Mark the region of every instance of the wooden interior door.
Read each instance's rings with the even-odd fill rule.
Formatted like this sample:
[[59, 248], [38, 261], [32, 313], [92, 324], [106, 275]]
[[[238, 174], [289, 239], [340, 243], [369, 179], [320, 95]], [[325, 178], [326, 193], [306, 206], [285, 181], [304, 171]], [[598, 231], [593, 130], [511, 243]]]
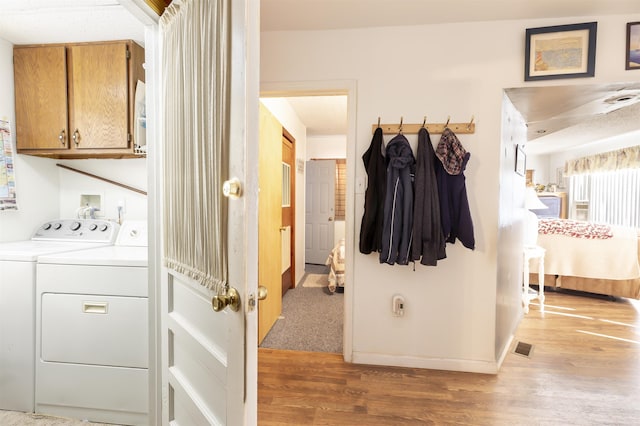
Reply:
[[69, 48], [70, 78], [70, 132], [78, 132], [79, 140], [73, 144], [76, 149], [93, 148], [125, 148], [129, 147], [128, 134], [128, 123], [129, 111], [127, 78], [128, 74], [128, 56], [126, 43], [115, 43], [74, 45]]
[[[295, 275], [295, 178], [296, 174], [295, 167], [295, 139], [285, 130], [283, 130], [282, 143], [283, 185], [282, 222], [281, 232], [282, 234], [282, 295], [289, 289], [294, 287]], [[285, 173], [288, 173], [288, 181], [285, 177]], [[288, 191], [288, 197], [284, 194]]]
[[18, 150], [29, 149], [67, 149], [69, 140], [67, 106], [67, 72], [66, 51], [64, 46], [28, 47], [14, 49], [15, 98], [16, 128], [16, 144]]
[[260, 344], [280, 315], [282, 307], [282, 298], [281, 271], [282, 265], [281, 256], [282, 194], [282, 126], [272, 114], [261, 103], [260, 107], [259, 176], [258, 215], [258, 285], [266, 287], [268, 294], [266, 299], [259, 301], [258, 310], [258, 344]]

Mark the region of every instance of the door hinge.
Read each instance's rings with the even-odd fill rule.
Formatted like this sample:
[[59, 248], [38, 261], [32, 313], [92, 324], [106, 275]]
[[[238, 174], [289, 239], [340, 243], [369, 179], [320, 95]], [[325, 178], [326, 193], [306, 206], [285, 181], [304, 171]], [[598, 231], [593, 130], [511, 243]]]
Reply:
[[130, 142], [131, 142], [131, 135], [129, 132], [127, 135], [127, 141]]
[[129, 49], [127, 47], [126, 52], [126, 59], [130, 59], [131, 57], [131, 53]]

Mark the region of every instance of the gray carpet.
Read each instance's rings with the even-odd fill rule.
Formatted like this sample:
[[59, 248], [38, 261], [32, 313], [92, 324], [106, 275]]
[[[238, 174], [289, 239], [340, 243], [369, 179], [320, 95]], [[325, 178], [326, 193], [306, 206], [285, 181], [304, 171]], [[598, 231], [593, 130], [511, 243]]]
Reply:
[[[326, 287], [304, 287], [302, 282], [294, 289], [287, 291], [283, 299], [282, 315], [277, 321], [260, 346], [266, 348], [318, 352], [342, 353], [343, 317], [343, 308], [344, 298], [342, 293], [330, 293]], [[302, 281], [310, 274], [328, 273], [328, 267], [321, 265], [307, 265], [305, 267], [305, 276]]]

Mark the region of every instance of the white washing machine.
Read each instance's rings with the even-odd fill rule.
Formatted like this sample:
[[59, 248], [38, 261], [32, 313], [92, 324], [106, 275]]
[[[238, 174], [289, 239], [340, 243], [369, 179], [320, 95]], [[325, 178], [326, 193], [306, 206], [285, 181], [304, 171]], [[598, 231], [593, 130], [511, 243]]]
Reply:
[[35, 409], [37, 413], [57, 415], [98, 422], [133, 425], [146, 425], [148, 421], [148, 347], [147, 232], [146, 221], [130, 221], [122, 224], [114, 246], [42, 256], [38, 258], [36, 294], [36, 375]]
[[34, 412], [34, 401], [35, 329], [35, 318], [36, 260], [41, 255], [91, 248], [113, 244], [116, 238], [119, 224], [100, 220], [59, 220], [45, 223], [35, 231], [31, 240], [0, 243], [0, 409]]

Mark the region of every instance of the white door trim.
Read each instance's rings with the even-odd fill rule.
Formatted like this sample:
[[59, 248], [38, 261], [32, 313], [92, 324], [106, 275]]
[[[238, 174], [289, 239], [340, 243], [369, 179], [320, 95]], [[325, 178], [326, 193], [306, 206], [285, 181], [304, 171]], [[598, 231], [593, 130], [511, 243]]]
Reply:
[[[343, 341], [343, 357], [346, 362], [352, 362], [353, 356], [353, 284], [355, 274], [354, 267], [354, 258], [356, 254], [355, 227], [355, 215], [356, 207], [354, 203], [356, 167], [356, 140], [357, 80], [328, 80], [324, 81], [272, 82], [260, 82], [260, 97], [286, 97], [316, 95], [347, 95], [347, 118], [348, 122], [346, 156], [347, 177], [345, 223], [346, 232], [345, 249], [346, 253], [345, 266], [344, 320]], [[297, 229], [304, 229], [304, 226], [298, 226]]]
[[146, 137], [148, 146], [147, 163], [147, 186], [148, 190], [147, 205], [148, 235], [148, 309], [149, 331], [149, 411], [148, 416], [149, 424], [161, 424], [162, 393], [161, 385], [162, 381], [160, 331], [161, 318], [160, 301], [161, 265], [161, 233], [162, 213], [161, 199], [159, 195], [162, 185], [162, 177], [160, 173], [162, 160], [159, 150], [159, 135], [157, 120], [161, 106], [160, 93], [160, 53], [158, 25], [154, 23], [145, 27], [145, 58], [146, 68], [145, 72], [147, 128]]

